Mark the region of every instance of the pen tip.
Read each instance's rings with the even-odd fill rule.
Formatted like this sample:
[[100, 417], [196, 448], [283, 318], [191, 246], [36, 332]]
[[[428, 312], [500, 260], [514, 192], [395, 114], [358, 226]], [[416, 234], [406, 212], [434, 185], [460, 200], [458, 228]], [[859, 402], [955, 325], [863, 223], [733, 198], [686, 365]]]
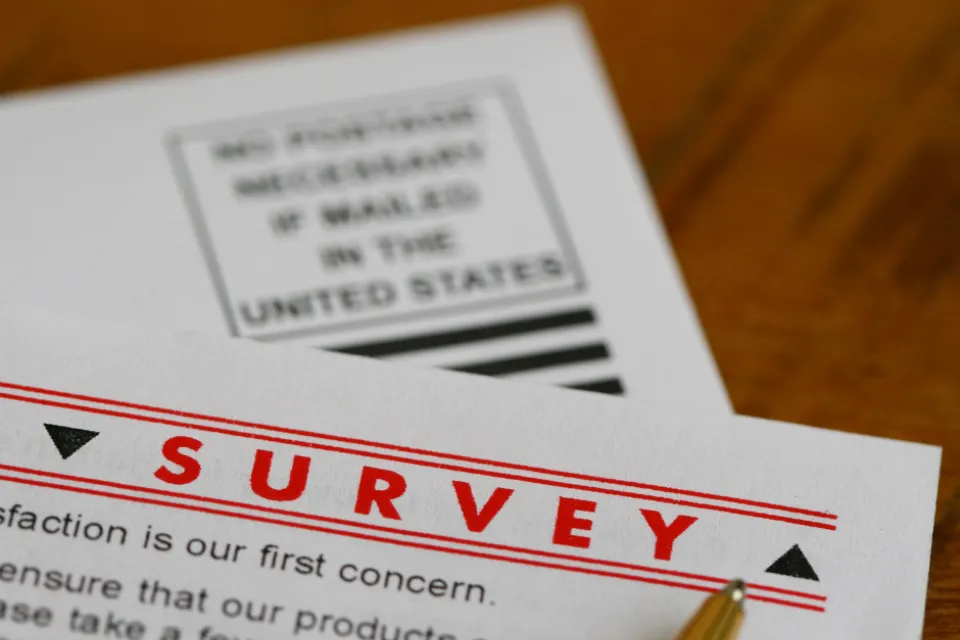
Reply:
[[745, 599], [746, 591], [746, 583], [740, 579], [734, 579], [729, 582], [723, 591], [728, 594], [731, 599], [736, 602], [740, 602]]

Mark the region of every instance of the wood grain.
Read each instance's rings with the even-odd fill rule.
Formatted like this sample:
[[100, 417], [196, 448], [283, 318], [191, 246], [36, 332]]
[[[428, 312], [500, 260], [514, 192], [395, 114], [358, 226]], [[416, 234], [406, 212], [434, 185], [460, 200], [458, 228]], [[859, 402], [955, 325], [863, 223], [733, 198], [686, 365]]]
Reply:
[[[689, 0], [685, 2], [583, 0], [584, 9], [592, 25], [633, 136], [648, 171], [679, 258], [736, 407], [740, 412], [845, 430], [940, 444], [944, 453], [924, 638], [960, 637], [960, 193], [960, 4], [953, 0]], [[299, 44], [318, 42], [529, 6], [537, 3], [505, 0], [430, 1], [195, 0], [2, 0], [4, 20], [0, 22], [0, 93], [37, 88]]]

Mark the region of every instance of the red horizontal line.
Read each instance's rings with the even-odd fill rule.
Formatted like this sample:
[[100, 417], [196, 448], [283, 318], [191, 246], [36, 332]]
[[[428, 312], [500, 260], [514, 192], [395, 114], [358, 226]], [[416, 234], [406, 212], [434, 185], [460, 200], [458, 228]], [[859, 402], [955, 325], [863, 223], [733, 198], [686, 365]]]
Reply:
[[[356, 532], [345, 531], [318, 526], [286, 521], [194, 505], [180, 504], [136, 496], [121, 495], [93, 489], [63, 485], [41, 481], [0, 475], [0, 479], [20, 484], [90, 495], [143, 504], [172, 508], [228, 517], [353, 538], [405, 547], [510, 563], [528, 566], [572, 572], [603, 577], [608, 577], [663, 586], [711, 593], [716, 590], [712, 587], [687, 584], [660, 579], [564, 565], [524, 559], [408, 541], [399, 540]], [[824, 612], [825, 608], [773, 598], [756, 598], [752, 599], [779, 605]]]
[[338, 436], [222, 417], [182, 411], [141, 404], [10, 383], [0, 382], [0, 387], [128, 408], [176, 416], [184, 418], [218, 422], [235, 426], [247, 427], [291, 435], [384, 449], [401, 452], [498, 467], [557, 476], [569, 479], [630, 487], [636, 489], [653, 490], [699, 498], [715, 500], [815, 517], [836, 520], [838, 516], [830, 513], [723, 495], [664, 486], [561, 471], [542, 467], [497, 461], [487, 459], [390, 444], [343, 436]]
[[335, 446], [230, 430], [219, 427], [200, 425], [82, 405], [76, 405], [40, 398], [23, 397], [0, 393], [0, 397], [29, 403], [129, 419], [139, 422], [153, 423], [224, 435], [346, 454], [430, 468], [464, 473], [599, 494], [637, 499], [702, 509], [828, 530], [836, 530], [836, 525], [752, 511], [651, 495], [575, 484], [453, 465], [386, 454], [351, 449]]
[[802, 609], [805, 609], [822, 613], [825, 612], [825, 607], [820, 606], [794, 602], [763, 596], [748, 594], [747, 599], [760, 602], [770, 603], [784, 605]]
[[[294, 517], [394, 534], [416, 537], [442, 542], [468, 545], [501, 551], [505, 551], [622, 569], [647, 572], [676, 577], [724, 584], [727, 580], [722, 578], [641, 565], [538, 550], [529, 548], [513, 546], [384, 526], [321, 515], [281, 509], [216, 498], [71, 475], [4, 464], [0, 464], [0, 469], [13, 472], [30, 474], [67, 481], [84, 483], [116, 489], [146, 493], [165, 497], [186, 499], [229, 507], [254, 510], [275, 515]], [[754, 589], [825, 602], [825, 596], [751, 583], [750, 588]]]

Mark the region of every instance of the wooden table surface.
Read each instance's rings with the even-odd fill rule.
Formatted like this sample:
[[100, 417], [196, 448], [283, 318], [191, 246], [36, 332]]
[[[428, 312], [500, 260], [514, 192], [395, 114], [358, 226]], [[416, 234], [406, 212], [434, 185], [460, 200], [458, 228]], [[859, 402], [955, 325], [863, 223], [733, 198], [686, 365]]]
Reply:
[[[960, 638], [960, 4], [955, 0], [619, 0], [584, 0], [583, 4], [655, 192], [689, 286], [737, 410], [742, 413], [941, 445], [944, 451], [924, 638]], [[306, 43], [320, 42], [538, 4], [516, 0], [270, 0], [4, 0], [0, 30], [0, 94]]]

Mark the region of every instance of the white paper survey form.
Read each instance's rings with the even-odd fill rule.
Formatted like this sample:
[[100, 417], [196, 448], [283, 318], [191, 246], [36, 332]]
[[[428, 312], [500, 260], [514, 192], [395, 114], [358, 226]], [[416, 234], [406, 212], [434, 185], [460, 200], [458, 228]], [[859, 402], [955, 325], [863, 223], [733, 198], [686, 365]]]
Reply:
[[569, 9], [550, 11], [224, 63], [5, 99], [0, 106], [0, 297], [5, 302], [134, 324], [224, 333], [271, 342], [290, 341], [363, 355], [586, 389], [711, 409], [729, 410], [728, 400], [686, 294], [585, 27]]
[[[661, 411], [595, 394], [521, 385], [425, 369], [398, 375], [396, 367], [366, 359], [211, 338], [135, 336], [118, 331], [94, 335], [57, 322], [0, 320], [0, 636], [23, 638], [117, 637], [140, 638], [355, 638], [363, 640], [670, 639], [706, 594], [736, 575], [750, 582], [744, 639], [917, 638], [921, 633], [940, 454], [937, 448], [747, 418]], [[143, 633], [101, 634], [109, 623]], [[183, 634], [163, 636], [163, 627], [177, 627]]]

